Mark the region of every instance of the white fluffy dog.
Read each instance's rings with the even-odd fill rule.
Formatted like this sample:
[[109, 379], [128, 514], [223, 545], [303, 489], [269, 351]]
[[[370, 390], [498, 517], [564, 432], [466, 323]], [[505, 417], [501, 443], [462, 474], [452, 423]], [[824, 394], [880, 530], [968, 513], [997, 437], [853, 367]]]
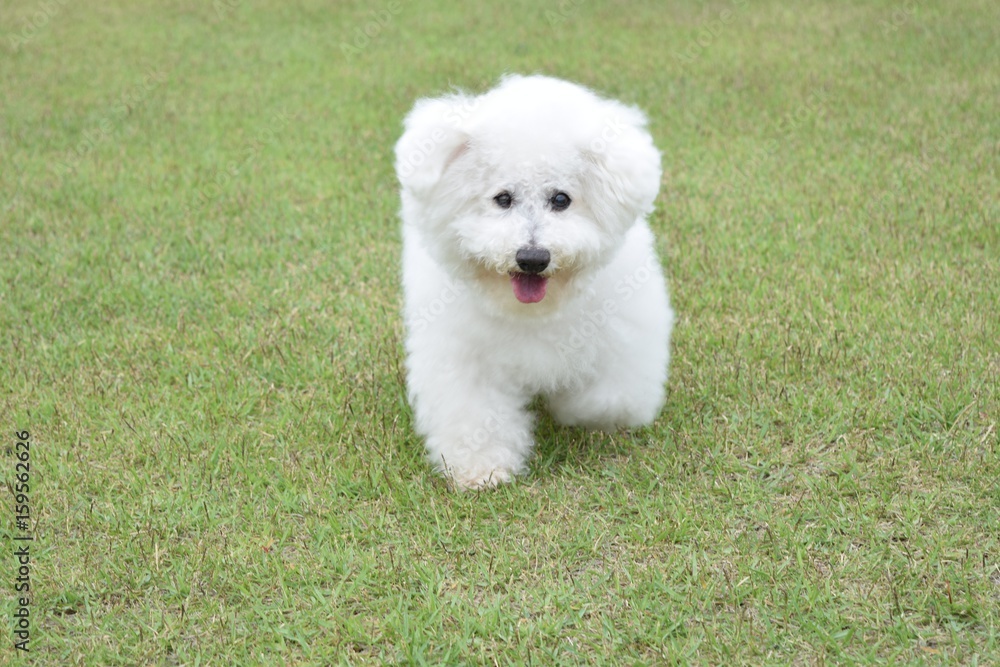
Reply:
[[557, 422], [600, 429], [651, 423], [663, 404], [673, 316], [646, 215], [651, 211], [661, 178], [660, 159], [640, 110], [601, 97], [578, 85], [545, 76], [505, 76], [497, 88], [477, 97], [456, 94], [418, 101], [405, 120], [405, 132], [396, 146], [396, 169], [402, 187], [403, 251], [408, 389], [417, 431], [425, 438], [430, 459], [460, 490], [491, 487], [524, 472], [533, 444], [530, 401], [541, 395]]

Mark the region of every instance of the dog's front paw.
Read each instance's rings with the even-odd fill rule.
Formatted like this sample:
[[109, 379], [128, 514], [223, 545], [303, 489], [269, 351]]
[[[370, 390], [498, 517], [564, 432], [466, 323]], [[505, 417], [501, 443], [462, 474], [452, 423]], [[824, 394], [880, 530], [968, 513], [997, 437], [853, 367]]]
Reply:
[[470, 491], [485, 490], [495, 488], [501, 484], [512, 482], [515, 476], [512, 471], [502, 468], [498, 468], [487, 471], [467, 471], [448, 469], [445, 474], [456, 490], [461, 491]]

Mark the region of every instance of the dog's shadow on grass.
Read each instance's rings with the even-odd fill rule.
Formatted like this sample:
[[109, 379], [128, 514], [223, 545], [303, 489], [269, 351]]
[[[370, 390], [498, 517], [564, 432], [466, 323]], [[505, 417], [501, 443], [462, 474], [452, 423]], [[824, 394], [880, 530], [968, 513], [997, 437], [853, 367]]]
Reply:
[[586, 475], [594, 474], [607, 467], [609, 461], [628, 457], [634, 453], [638, 445], [635, 436], [636, 431], [625, 430], [606, 432], [562, 425], [556, 422], [543, 406], [535, 404], [532, 409], [536, 416], [535, 435], [535, 453], [531, 463], [532, 477], [543, 479], [559, 475], [567, 469]]

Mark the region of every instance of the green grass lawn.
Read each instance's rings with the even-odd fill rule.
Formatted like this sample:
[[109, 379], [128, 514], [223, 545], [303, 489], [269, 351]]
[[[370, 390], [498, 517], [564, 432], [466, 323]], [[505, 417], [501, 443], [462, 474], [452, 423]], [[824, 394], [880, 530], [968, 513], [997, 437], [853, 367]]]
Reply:
[[[16, 609], [15, 434], [30, 431], [31, 591], [30, 655], [16, 652], [12, 632], [0, 639], [0, 664], [64, 665], [589, 664], [996, 664], [1000, 656], [1000, 34], [995, 2], [743, 2], [384, 3], [254, 0], [78, 3], [0, 2], [0, 414], [3, 478], [11, 485], [0, 506], [0, 606], [11, 628]], [[653, 219], [678, 316], [666, 407], [653, 427], [607, 435], [560, 428], [542, 416], [530, 476], [492, 493], [455, 495], [430, 471], [410, 424], [401, 359], [398, 202], [391, 150], [413, 100], [457, 86], [481, 92], [506, 71], [563, 76], [644, 108], [665, 161], [662, 189]]]

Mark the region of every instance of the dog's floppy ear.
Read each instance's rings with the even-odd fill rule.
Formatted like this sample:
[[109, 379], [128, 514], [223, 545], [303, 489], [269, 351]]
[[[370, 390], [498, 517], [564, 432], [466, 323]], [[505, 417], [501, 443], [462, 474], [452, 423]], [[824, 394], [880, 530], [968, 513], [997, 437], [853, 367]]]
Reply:
[[627, 229], [638, 219], [651, 211], [660, 186], [661, 170], [660, 156], [646, 127], [647, 120], [640, 109], [605, 100], [609, 111], [600, 130], [582, 150], [585, 160], [591, 165], [585, 174], [586, 185], [591, 194], [591, 205], [598, 219], [619, 229]]
[[405, 132], [395, 146], [395, 167], [401, 186], [419, 196], [424, 195], [437, 184], [449, 165], [468, 149], [468, 135], [462, 128], [464, 118], [473, 103], [471, 98], [458, 94], [440, 98], [419, 100], [404, 121]]

